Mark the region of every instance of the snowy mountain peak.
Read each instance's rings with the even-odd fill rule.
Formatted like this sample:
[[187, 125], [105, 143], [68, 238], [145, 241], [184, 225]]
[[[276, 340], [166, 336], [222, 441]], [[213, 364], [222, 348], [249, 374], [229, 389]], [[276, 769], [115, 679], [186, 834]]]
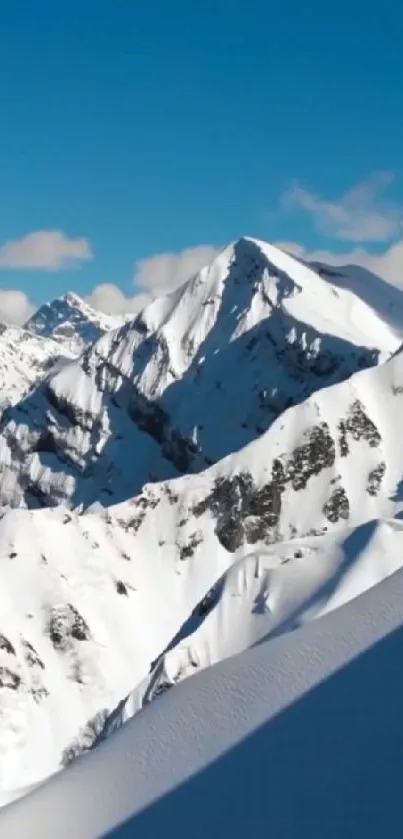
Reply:
[[26, 329], [45, 338], [50, 338], [68, 345], [72, 351], [76, 350], [78, 355], [85, 346], [94, 342], [103, 334], [110, 329], [118, 327], [121, 323], [121, 319], [112, 317], [95, 310], [76, 294], [72, 291], [66, 294], [42, 305], [26, 324]]
[[[379, 314], [346, 286], [337, 287], [312, 269], [272, 245], [245, 237], [223, 249], [219, 255], [181, 288], [152, 302], [135, 319], [116, 330], [107, 331], [74, 362], [62, 366], [8, 416], [0, 438], [0, 458], [10, 464], [0, 477], [4, 503], [48, 506], [63, 500], [74, 506], [117, 501], [134, 496], [146, 482], [201, 470], [238, 450], [266, 432], [286, 408], [299, 403], [322, 388], [349, 378], [352, 373], [388, 359], [401, 344], [403, 332], [399, 336]], [[82, 307], [70, 306], [68, 295], [38, 312], [39, 329], [52, 329], [56, 335], [61, 324], [84, 335], [95, 326]]]
[[[180, 289], [155, 300], [131, 321], [109, 332], [86, 303], [72, 293], [42, 308], [31, 322], [31, 331], [19, 330], [20, 350], [65, 347], [65, 330], [88, 342], [80, 357], [43, 360], [39, 384], [3, 414], [0, 431], [0, 585], [2, 622], [0, 628], [0, 801], [54, 772], [125, 718], [198, 671], [264, 641], [295, 634], [402, 567], [403, 453], [399, 444], [403, 415], [403, 322], [401, 302], [395, 295], [394, 322], [390, 324], [388, 295], [363, 295], [355, 276], [338, 278], [298, 261], [273, 245], [246, 237], [230, 245]], [[5, 375], [15, 375], [17, 334], [0, 330]], [[87, 337], [95, 327], [101, 336], [92, 344]]]
[[[393, 331], [383, 317], [345, 282], [343, 288], [277, 247], [256, 239], [244, 237], [224, 248], [216, 258], [180, 289], [165, 297], [154, 300], [143, 312], [142, 319], [150, 333], [162, 330], [167, 341], [172, 345], [173, 341], [180, 345], [176, 351], [178, 374], [186, 370], [187, 362], [207, 338], [218, 337], [221, 347], [226, 339], [231, 340], [268, 318], [282, 316], [294, 321], [294, 334], [301, 333], [308, 327], [322, 334], [334, 335], [341, 339], [368, 347], [378, 346], [384, 358], [389, 354]], [[401, 324], [403, 320], [402, 304], [400, 300]]]
[[69, 305], [76, 308], [83, 310], [90, 308], [84, 302], [82, 298], [74, 292], [70, 291], [63, 295], [60, 299], [65, 301]]
[[42, 306], [23, 328], [0, 323], [0, 415], [8, 407], [19, 402], [35, 383], [43, 380], [64, 361], [77, 357], [87, 345], [92, 343], [111, 328], [119, 326], [121, 321], [95, 311], [75, 293], [70, 293]]

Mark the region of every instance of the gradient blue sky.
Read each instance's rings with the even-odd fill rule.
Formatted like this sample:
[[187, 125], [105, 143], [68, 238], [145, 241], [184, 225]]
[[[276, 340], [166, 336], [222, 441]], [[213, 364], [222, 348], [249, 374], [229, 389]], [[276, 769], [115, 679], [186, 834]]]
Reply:
[[[99, 282], [117, 283], [126, 295], [133, 294], [134, 262], [162, 252], [177, 252], [200, 244], [219, 245], [246, 233], [271, 240], [298, 242], [309, 250], [384, 252], [400, 242], [403, 198], [403, 7], [397, 0], [385, 0], [371, 12], [369, 3], [341, 0], [337, 3], [257, 0], [51, 0], [4, 0], [0, 5], [1, 173], [0, 230], [0, 289], [22, 289], [36, 303], [71, 289], [87, 296]], [[21, 259], [15, 256], [19, 241], [29, 233], [60, 230], [65, 237], [89, 240], [83, 266], [61, 270], [30, 269], [29, 241]]]

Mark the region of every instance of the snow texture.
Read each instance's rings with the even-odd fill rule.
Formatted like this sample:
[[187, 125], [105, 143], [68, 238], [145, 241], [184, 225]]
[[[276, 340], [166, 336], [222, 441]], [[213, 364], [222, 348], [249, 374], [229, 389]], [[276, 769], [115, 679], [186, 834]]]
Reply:
[[0, 492], [4, 503], [16, 506], [51, 506], [63, 501], [76, 508], [98, 501], [106, 506], [135, 496], [145, 483], [205, 469], [265, 433], [286, 408], [298, 404], [321, 388], [348, 378], [352, 373], [385, 360], [399, 348], [403, 335], [347, 288], [337, 286], [275, 247], [248, 238], [226, 248], [214, 261], [180, 289], [151, 303], [135, 320], [105, 334], [77, 360], [63, 366], [10, 412], [2, 425]]
[[50, 338], [68, 347], [73, 355], [78, 355], [88, 345], [93, 343], [106, 332], [113, 328], [117, 328], [122, 322], [122, 318], [110, 316], [93, 309], [76, 294], [70, 292], [65, 295], [41, 306], [37, 312], [30, 318], [26, 325], [26, 329], [35, 334], [44, 338]]
[[23, 328], [0, 324], [0, 415], [8, 407], [17, 403], [38, 383], [60, 367], [63, 361], [71, 360], [81, 354], [84, 348], [95, 341], [106, 332], [121, 325], [122, 319], [112, 317], [96, 312], [76, 295], [71, 293], [42, 306]]
[[402, 835], [403, 815], [401, 806], [402, 694], [401, 650], [403, 634], [403, 575], [401, 571], [348, 605], [292, 633], [258, 644], [253, 649], [207, 670], [161, 697], [87, 756], [31, 794], [0, 812], [1, 839], [40, 837], [44, 839], [126, 839], [133, 836], [149, 839], [167, 833], [188, 839], [229, 836], [239, 839], [252, 835], [269, 835], [281, 839], [315, 839], [365, 836], [374, 839], [381, 834], [394, 839]]
[[59, 368], [64, 361], [70, 360], [72, 356], [68, 348], [61, 345], [50, 338], [46, 340], [22, 328], [0, 324], [0, 417], [7, 408], [19, 402], [29, 391], [34, 385], [46, 377], [51, 371]]
[[399, 771], [401, 681], [395, 647], [401, 643], [403, 576], [403, 450], [399, 443], [403, 417], [403, 295], [358, 270], [309, 266], [265, 243], [244, 238], [231, 245], [182, 288], [149, 304], [134, 320], [118, 326], [71, 294], [40, 310], [24, 330], [4, 329], [0, 336], [0, 373], [3, 380], [0, 431], [0, 804], [26, 796], [0, 813], [0, 835], [89, 839], [156, 836], [167, 829], [181, 836], [267, 834], [286, 839], [331, 836], [401, 836], [401, 819], [394, 803]]

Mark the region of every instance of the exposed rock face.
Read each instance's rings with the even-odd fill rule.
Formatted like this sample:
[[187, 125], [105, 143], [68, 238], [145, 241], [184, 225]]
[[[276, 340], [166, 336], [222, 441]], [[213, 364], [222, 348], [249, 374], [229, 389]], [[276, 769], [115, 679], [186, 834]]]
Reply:
[[368, 494], [372, 496], [376, 496], [380, 492], [382, 481], [384, 477], [386, 470], [386, 466], [385, 462], [381, 462], [369, 472], [368, 476], [367, 489]]
[[90, 637], [90, 633], [89, 628], [85, 621], [74, 606], [70, 604], [64, 604], [59, 607], [53, 607], [50, 614], [48, 624], [48, 631], [50, 639], [55, 649], [62, 652], [68, 649], [71, 645], [72, 641], [87, 641]]
[[335, 459], [335, 445], [332, 437], [331, 437], [327, 423], [323, 422], [311, 430], [307, 436], [308, 438], [306, 443], [296, 448], [287, 463], [287, 477], [291, 482], [294, 490], [300, 490], [305, 488], [309, 479], [313, 476], [318, 474], [324, 469], [333, 466]]
[[[271, 480], [260, 488], [256, 487], [251, 474], [242, 472], [231, 479], [218, 478], [212, 491], [205, 499], [194, 506], [193, 513], [197, 517], [210, 510], [216, 521], [216, 537], [228, 551], [235, 552], [245, 541], [252, 545], [260, 541], [273, 542], [278, 538], [277, 526], [281, 515], [283, 494], [290, 485], [295, 492], [303, 491], [312, 477], [318, 476], [323, 470], [332, 468], [336, 461], [336, 443], [326, 422], [320, 422], [304, 434], [306, 441], [294, 449], [289, 455], [273, 459]], [[370, 447], [379, 446], [382, 436], [357, 399], [351, 406], [346, 417], [339, 421], [339, 432], [342, 436], [342, 444], [339, 436], [339, 450], [342, 458], [349, 454], [348, 441], [349, 437], [356, 442], [363, 439]], [[331, 523], [349, 519], [349, 499], [343, 486], [336, 486], [323, 507], [324, 517]], [[377, 494], [386, 466], [382, 464], [372, 471], [368, 479], [368, 493]]]
[[228, 551], [233, 552], [239, 548], [246, 536], [248, 542], [252, 544], [266, 537], [275, 530], [281, 511], [281, 498], [286, 484], [284, 470], [281, 461], [274, 461], [272, 469], [272, 480], [260, 489], [255, 486], [252, 475], [248, 473], [241, 473], [232, 479], [218, 479], [211, 494], [193, 508], [194, 516], [199, 517], [209, 509], [216, 520], [216, 531], [217, 537], [221, 543]]
[[329, 499], [324, 506], [323, 511], [326, 517], [330, 522], [335, 523], [342, 519], [348, 520], [349, 516], [349, 501], [346, 492], [343, 487], [337, 487], [333, 492]]

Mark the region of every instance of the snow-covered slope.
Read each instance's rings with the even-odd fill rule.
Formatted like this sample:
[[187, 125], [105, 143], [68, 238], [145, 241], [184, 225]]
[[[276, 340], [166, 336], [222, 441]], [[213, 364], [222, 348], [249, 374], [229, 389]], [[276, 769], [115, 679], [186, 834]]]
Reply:
[[[218, 557], [212, 552], [184, 563], [173, 544], [148, 553], [133, 537], [132, 523], [92, 514], [77, 516], [59, 510], [21, 511], [8, 512], [0, 523], [1, 632], [0, 640], [0, 790], [3, 797], [46, 777], [91, 743], [123, 696], [145, 678], [150, 666], [196, 606], [196, 614], [206, 615], [206, 593], [233, 557]], [[313, 619], [331, 596], [336, 605], [383, 578], [402, 565], [403, 526], [393, 521], [378, 525], [376, 537], [367, 546], [350, 535], [341, 537], [340, 546], [319, 538], [285, 545], [266, 553], [239, 560], [213, 591], [222, 591], [222, 598], [197, 631], [194, 644], [185, 641], [164, 658], [164, 667], [157, 667], [157, 679], [152, 675], [152, 695], [167, 683], [166, 672], [172, 670], [171, 683], [197, 669], [250, 645], [283, 621], [286, 632], [291, 613], [301, 610], [301, 619]], [[278, 596], [282, 587], [283, 594], [269, 619], [263, 601]], [[239, 632], [238, 641], [230, 647], [231, 630]], [[311, 597], [313, 606], [304, 610], [302, 603]], [[238, 604], [232, 603], [234, 587], [238, 589]], [[319, 594], [327, 586], [328, 596]]]
[[312, 262], [308, 265], [338, 288], [348, 289], [361, 299], [382, 317], [389, 326], [401, 335], [403, 297], [401, 289], [393, 286], [370, 271], [360, 266], [353, 265], [337, 266], [331, 266], [318, 262]]
[[44, 339], [22, 328], [0, 324], [0, 416], [7, 407], [15, 404], [21, 400], [32, 387], [36, 383], [44, 378], [54, 368], [60, 366], [60, 361], [72, 359], [69, 350], [51, 339]]
[[134, 321], [106, 334], [77, 361], [67, 365], [15, 409], [2, 431], [3, 439], [0, 455], [4, 472], [0, 492], [12, 504], [53, 504], [63, 499], [75, 506], [98, 500], [109, 503], [133, 496], [148, 481], [200, 469], [237, 450], [266, 431], [287, 406], [296, 404], [320, 388], [347, 378], [354, 371], [386, 359], [399, 347], [402, 334], [348, 289], [336, 287], [279, 249], [255, 240], [244, 239], [224, 250], [214, 261], [178, 291], [152, 302]]
[[79, 355], [85, 346], [93, 343], [103, 334], [113, 328], [117, 328], [123, 322], [123, 318], [110, 316], [95, 310], [76, 294], [70, 292], [65, 295], [41, 306], [38, 310], [29, 320], [26, 325], [27, 330], [44, 338], [51, 338], [67, 347], [73, 355]]
[[[139, 700], [135, 698], [128, 706], [140, 705], [145, 695], [273, 633], [285, 632], [339, 605], [387, 576], [403, 564], [400, 484], [403, 476], [403, 450], [397, 444], [403, 420], [403, 355], [402, 351], [386, 363], [355, 375], [350, 380], [320, 391], [300, 405], [289, 409], [256, 441], [202, 473], [146, 487], [139, 496], [105, 510], [99, 506], [81, 515], [63, 508], [30, 511], [23, 509], [6, 512], [0, 522], [0, 569], [3, 610], [1, 623], [4, 709], [0, 724], [0, 743], [6, 743], [0, 762], [3, 791], [35, 782], [88, 743], [118, 702], [146, 677]], [[214, 589], [217, 602], [207, 617], [205, 595], [224, 573], [224, 578]], [[173, 650], [157, 663], [148, 679], [147, 670], [168, 646]], [[195, 626], [196, 613], [206, 618]], [[84, 728], [98, 714], [94, 724]]]
[[[0, 629], [0, 792], [29, 784], [45, 776], [62, 765], [64, 754], [82, 736], [81, 731], [97, 713], [111, 710], [135, 682], [146, 674], [150, 662], [166, 644], [176, 627], [175, 608], [184, 617], [187, 606], [183, 580], [176, 574], [171, 562], [163, 563], [160, 556], [135, 556], [130, 532], [95, 515], [70, 516], [61, 510], [15, 511], [5, 514], [0, 523], [1, 622]], [[202, 594], [206, 579], [214, 577], [214, 558], [208, 567], [193, 584], [196, 598]]]
[[0, 427], [0, 780], [2, 801], [46, 777], [161, 692], [215, 662], [303, 627], [356, 596], [402, 567], [403, 451], [399, 445], [403, 416], [403, 321], [367, 304], [349, 289], [347, 276], [335, 286], [310, 268], [265, 243], [245, 239], [224, 250], [214, 262], [179, 290], [150, 304], [134, 321], [105, 334], [76, 360], [64, 362], [15, 407], [8, 410]]
[[111, 317], [95, 311], [76, 295], [70, 293], [42, 306], [22, 328], [0, 324], [0, 416], [5, 408], [20, 401], [33, 386], [47, 376], [52, 368], [58, 366], [57, 362], [66, 359], [71, 360], [79, 355], [85, 347], [94, 342], [106, 332], [121, 325], [123, 318]]
[[350, 601], [403, 566], [400, 554], [403, 544], [403, 522], [394, 519], [370, 522], [348, 531], [341, 536], [306, 538], [276, 545], [269, 551], [252, 554], [235, 562], [198, 604], [187, 621], [152, 667], [150, 673], [107, 720], [100, 736], [103, 739], [147, 704], [172, 687], [203, 669], [264, 641], [295, 630]]
[[403, 576], [401, 571], [346, 606], [295, 631], [265, 642], [188, 680], [150, 705], [101, 746], [35, 792], [0, 812], [1, 839], [30, 839], [34, 835], [46, 839], [128, 839], [133, 836], [150, 839], [169, 833], [180, 839], [269, 836], [279, 839], [353, 839], [357, 837], [398, 839], [403, 833], [401, 800], [402, 700]]

